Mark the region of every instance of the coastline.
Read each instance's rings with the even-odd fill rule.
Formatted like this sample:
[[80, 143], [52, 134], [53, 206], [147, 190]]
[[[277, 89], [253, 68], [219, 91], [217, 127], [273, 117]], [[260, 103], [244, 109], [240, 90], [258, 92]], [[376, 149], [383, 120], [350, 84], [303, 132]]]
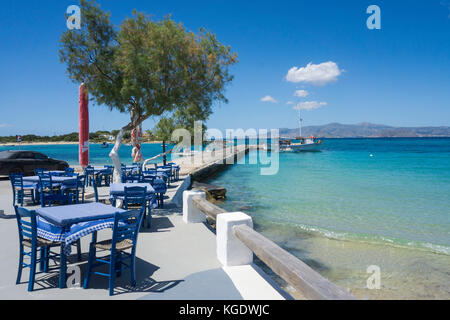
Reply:
[[[335, 140], [361, 140], [365, 139], [378, 140], [395, 140], [406, 139], [410, 140], [419, 139], [446, 139], [450, 138], [450, 136], [428, 136], [412, 137], [404, 136], [406, 137], [396, 136], [391, 137], [385, 136], [369, 136], [365, 137], [320, 137], [324, 139]], [[10, 142], [6, 143], [0, 143], [0, 147], [16, 146], [36, 146], [43, 145], [41, 146], [52, 145], [78, 145], [80, 142], [68, 142], [60, 141], [58, 142], [30, 142], [14, 143]], [[162, 141], [146, 141], [141, 144], [162, 144]], [[90, 145], [103, 144], [100, 142], [91, 142]], [[124, 145], [130, 143], [130, 141], [123, 141], [122, 144]], [[111, 142], [106, 142], [110, 145], [114, 145], [115, 141]]]
[[[42, 146], [49, 145], [77, 145], [80, 143], [78, 142], [24, 142], [22, 143], [0, 143], [0, 147], [16, 146], [29, 146], [44, 145]], [[142, 144], [155, 144], [162, 143], [162, 141], [151, 141], [147, 142], [143, 142]], [[100, 145], [102, 143], [89, 143], [92, 144], [98, 144]], [[110, 145], [114, 145], [114, 142], [111, 142]], [[130, 143], [128, 142], [123, 142], [123, 144]]]

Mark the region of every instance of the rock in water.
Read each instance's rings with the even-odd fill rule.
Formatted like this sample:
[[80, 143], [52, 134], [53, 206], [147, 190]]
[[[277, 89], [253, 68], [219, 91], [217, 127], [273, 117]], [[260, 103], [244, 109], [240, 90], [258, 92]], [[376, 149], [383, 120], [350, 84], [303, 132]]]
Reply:
[[205, 192], [207, 196], [207, 200], [212, 200], [210, 199], [217, 200], [224, 200], [226, 197], [226, 189], [222, 187], [208, 184], [202, 183], [195, 181], [194, 181], [192, 185], [192, 189], [201, 190]]

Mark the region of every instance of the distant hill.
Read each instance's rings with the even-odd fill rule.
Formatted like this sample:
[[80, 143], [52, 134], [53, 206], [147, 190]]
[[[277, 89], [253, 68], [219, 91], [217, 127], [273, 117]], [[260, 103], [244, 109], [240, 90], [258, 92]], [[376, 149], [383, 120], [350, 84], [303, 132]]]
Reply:
[[[309, 136], [313, 135], [317, 137], [332, 138], [361, 138], [396, 137], [450, 137], [450, 127], [446, 126], [438, 127], [397, 127], [368, 123], [364, 123], [349, 125], [337, 123], [331, 123], [326, 125], [316, 126], [308, 126], [303, 128], [303, 136]], [[280, 128], [280, 136], [293, 138], [299, 136], [299, 129], [294, 129]]]

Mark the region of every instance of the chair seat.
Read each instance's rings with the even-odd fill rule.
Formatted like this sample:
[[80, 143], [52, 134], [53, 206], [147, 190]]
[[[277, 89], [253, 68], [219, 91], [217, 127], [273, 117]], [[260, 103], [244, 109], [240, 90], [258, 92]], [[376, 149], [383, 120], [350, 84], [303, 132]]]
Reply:
[[[40, 238], [38, 238], [37, 241], [37, 247], [52, 246], [58, 246], [61, 244], [59, 243], [48, 240]], [[32, 246], [31, 239], [24, 239], [22, 242], [23, 246], [31, 248]]]
[[[129, 249], [133, 247], [133, 244], [131, 240], [129, 239], [127, 239], [120, 242], [116, 243], [116, 249], [121, 251]], [[110, 240], [106, 240], [98, 242], [95, 245], [96, 248], [104, 250], [111, 250], [112, 242], [111, 238]]]

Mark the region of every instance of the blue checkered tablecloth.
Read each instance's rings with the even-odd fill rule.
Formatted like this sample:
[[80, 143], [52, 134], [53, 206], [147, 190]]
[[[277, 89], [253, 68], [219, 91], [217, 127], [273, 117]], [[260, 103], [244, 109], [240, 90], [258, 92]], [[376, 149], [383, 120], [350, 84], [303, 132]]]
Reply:
[[39, 217], [38, 222], [37, 235], [41, 238], [56, 242], [60, 242], [64, 243], [63, 248], [64, 254], [69, 255], [71, 254], [71, 245], [76, 242], [80, 239], [88, 235], [101, 230], [105, 229], [112, 228], [114, 224], [114, 218], [95, 221], [84, 222], [73, 225], [69, 228], [67, 228], [56, 226], [50, 223], [43, 218]]
[[78, 240], [94, 232], [113, 227], [114, 223], [114, 216], [115, 212], [124, 212], [124, 210], [98, 203], [84, 204], [36, 209], [38, 216], [38, 236], [48, 240], [63, 243], [63, 252], [68, 256], [71, 251], [71, 245]]

